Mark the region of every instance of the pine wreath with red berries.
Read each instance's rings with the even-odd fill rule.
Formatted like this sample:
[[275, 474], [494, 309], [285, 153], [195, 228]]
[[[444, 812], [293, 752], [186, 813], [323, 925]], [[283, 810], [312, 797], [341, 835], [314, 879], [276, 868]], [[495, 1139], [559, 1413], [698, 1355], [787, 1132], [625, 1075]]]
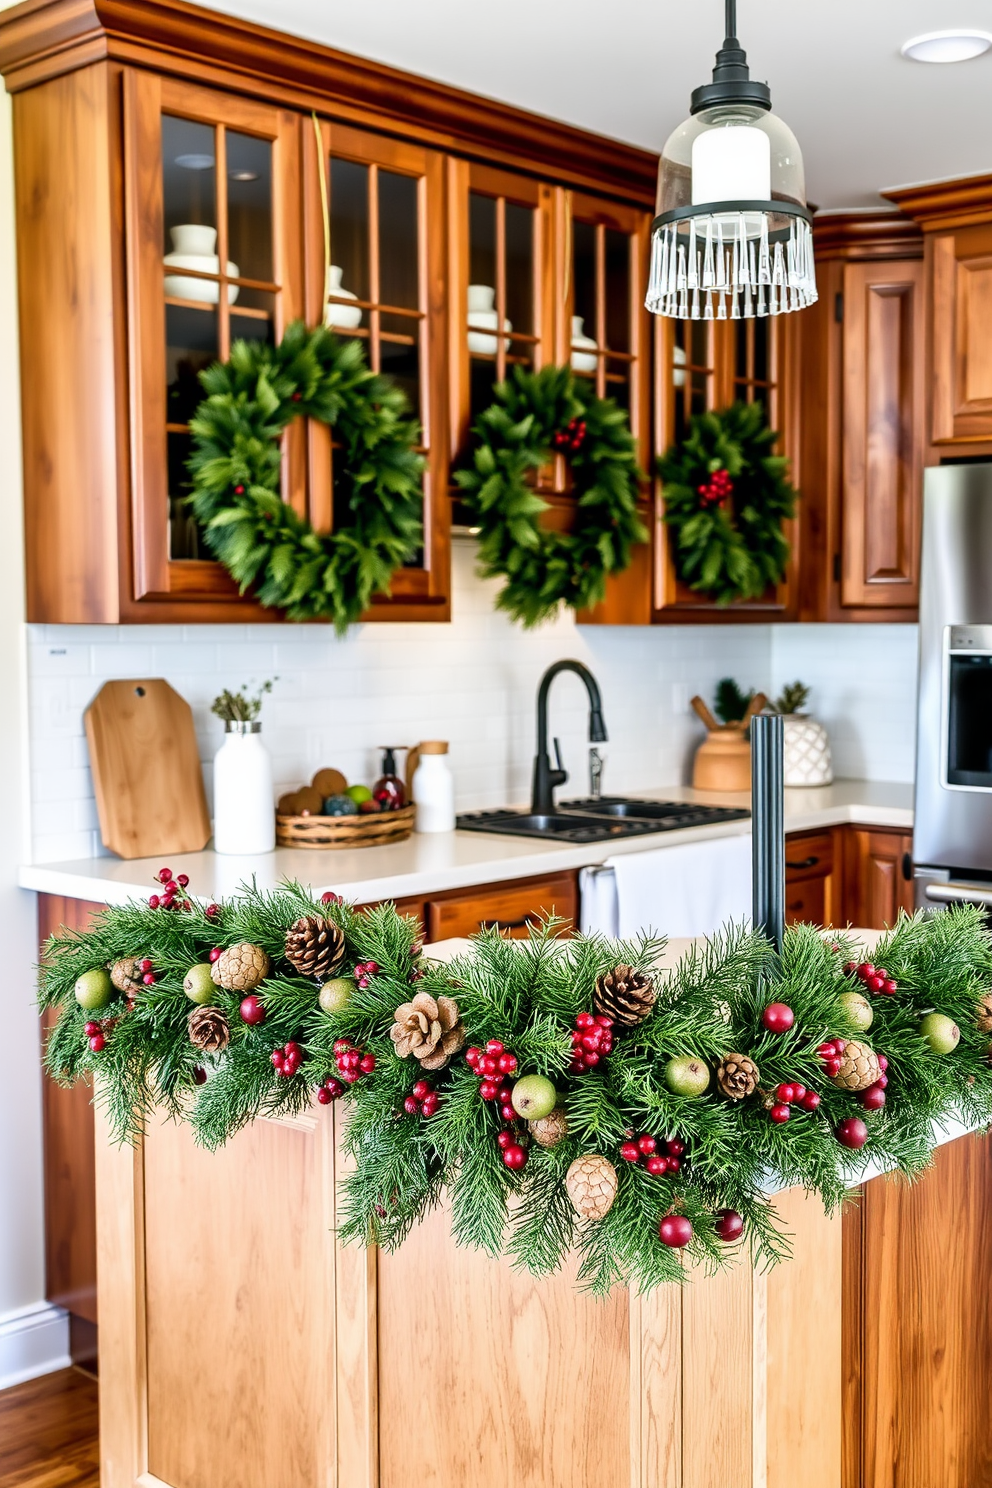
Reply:
[[664, 520], [673, 531], [676, 572], [689, 587], [723, 605], [759, 597], [783, 579], [791, 551], [782, 524], [794, 514], [798, 494], [786, 478], [788, 460], [772, 452], [778, 435], [768, 427], [761, 403], [736, 403], [724, 411], [699, 414], [691, 420], [687, 437], [658, 460], [657, 470], [663, 486]]

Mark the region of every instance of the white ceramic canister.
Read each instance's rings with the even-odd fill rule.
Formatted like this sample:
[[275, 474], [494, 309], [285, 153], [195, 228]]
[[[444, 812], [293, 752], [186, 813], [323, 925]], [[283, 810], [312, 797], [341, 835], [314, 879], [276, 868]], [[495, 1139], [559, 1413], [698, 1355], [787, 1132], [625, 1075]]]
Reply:
[[[571, 319], [572, 330], [571, 343], [572, 350], [571, 365], [573, 370], [581, 372], [596, 372], [598, 361], [596, 353], [597, 341], [585, 333], [584, 320], [581, 315], [573, 315]], [[583, 348], [591, 348], [592, 352], [586, 352]]]
[[[330, 328], [345, 329], [355, 329], [361, 325], [363, 312], [360, 306], [327, 301], [325, 305], [324, 314], [324, 325]], [[343, 267], [332, 264], [327, 269], [326, 295], [353, 301], [357, 300], [357, 294], [343, 286]]]
[[415, 830], [419, 833], [437, 833], [453, 831], [455, 827], [454, 782], [447, 758], [449, 743], [441, 741], [424, 741], [419, 746], [419, 762], [412, 778], [412, 796], [417, 809]]
[[[499, 330], [499, 317], [495, 305], [495, 290], [492, 286], [472, 284], [468, 286], [468, 306], [467, 323], [469, 328], [467, 340], [470, 353], [481, 355], [496, 355], [499, 337], [479, 333], [484, 330]], [[512, 323], [504, 317], [503, 330], [509, 333], [512, 329]], [[510, 350], [509, 337], [503, 337], [503, 350]]]
[[822, 724], [803, 714], [783, 714], [784, 786], [789, 787], [816, 787], [832, 784], [833, 774], [829, 738]]
[[225, 738], [214, 759], [214, 849], [219, 854], [247, 855], [271, 852], [275, 846], [275, 822], [273, 776], [270, 756], [260, 737], [261, 724], [257, 721], [226, 721]]
[[[174, 251], [164, 257], [165, 267], [175, 269], [191, 269], [212, 274], [219, 273], [219, 259], [216, 253], [217, 230], [213, 227], [201, 224], [179, 224], [169, 229]], [[219, 298], [219, 287], [215, 281], [190, 277], [180, 274], [167, 274], [164, 281], [165, 295], [199, 303], [216, 304]], [[239, 294], [239, 285], [228, 285], [228, 303], [235, 304]], [[239, 266], [228, 259], [227, 272], [229, 277], [239, 277]]]

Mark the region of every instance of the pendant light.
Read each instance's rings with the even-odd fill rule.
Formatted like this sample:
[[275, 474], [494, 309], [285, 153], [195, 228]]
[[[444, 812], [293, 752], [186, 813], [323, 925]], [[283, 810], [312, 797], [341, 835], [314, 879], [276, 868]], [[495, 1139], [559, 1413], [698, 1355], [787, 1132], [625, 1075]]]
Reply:
[[803, 163], [798, 143], [788, 126], [772, 112], [769, 86], [750, 79], [746, 56], [736, 37], [736, 0], [726, 0], [726, 39], [716, 58], [712, 82], [693, 90], [690, 117], [671, 134], [661, 155], [646, 307], [655, 314], [684, 320], [753, 318], [799, 310], [817, 300], [810, 213], [806, 205]]

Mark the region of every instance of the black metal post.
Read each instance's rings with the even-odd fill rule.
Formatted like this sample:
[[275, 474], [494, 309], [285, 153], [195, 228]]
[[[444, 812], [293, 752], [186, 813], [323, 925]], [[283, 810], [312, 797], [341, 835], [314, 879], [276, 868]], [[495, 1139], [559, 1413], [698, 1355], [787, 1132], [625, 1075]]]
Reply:
[[784, 776], [783, 757], [783, 718], [777, 714], [762, 714], [751, 719], [750, 732], [752, 769], [753, 899], [753, 928], [765, 934], [780, 951], [784, 930], [785, 894]]

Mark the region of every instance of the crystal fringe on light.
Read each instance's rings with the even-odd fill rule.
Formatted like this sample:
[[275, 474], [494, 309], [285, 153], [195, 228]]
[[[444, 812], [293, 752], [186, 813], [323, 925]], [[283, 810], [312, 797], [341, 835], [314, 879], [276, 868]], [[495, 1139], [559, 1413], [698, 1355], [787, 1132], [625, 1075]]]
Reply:
[[655, 222], [646, 308], [654, 314], [685, 320], [739, 320], [791, 312], [812, 304], [817, 298], [811, 225], [805, 217], [796, 216], [779, 231], [769, 234], [767, 215], [761, 215], [760, 235], [748, 235], [756, 217], [754, 210]]

